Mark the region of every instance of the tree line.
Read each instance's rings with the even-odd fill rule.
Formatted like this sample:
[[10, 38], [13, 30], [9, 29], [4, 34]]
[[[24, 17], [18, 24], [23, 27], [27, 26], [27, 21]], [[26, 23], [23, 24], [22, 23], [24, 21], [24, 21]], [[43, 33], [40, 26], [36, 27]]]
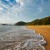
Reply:
[[50, 16], [40, 19], [37, 19], [30, 22], [26, 22], [28, 23], [21, 21], [15, 24], [16, 25], [50, 25]]
[[50, 25], [50, 16], [40, 19], [37, 19], [33, 21], [28, 23], [28, 24], [33, 25]]

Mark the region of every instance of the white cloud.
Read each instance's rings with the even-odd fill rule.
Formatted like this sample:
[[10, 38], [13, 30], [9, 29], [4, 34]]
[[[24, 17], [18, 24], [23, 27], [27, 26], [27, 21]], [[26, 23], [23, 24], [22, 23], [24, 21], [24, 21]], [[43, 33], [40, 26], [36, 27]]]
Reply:
[[3, 9], [0, 5], [0, 11], [4, 10]]
[[24, 2], [24, 0], [16, 0], [16, 2]]
[[16, 0], [16, 2], [18, 2], [22, 7], [24, 4], [24, 0]]
[[[6, 11], [5, 9], [6, 13], [1, 13], [0, 18], [0, 23], [16, 23], [14, 22], [18, 21], [19, 15], [20, 14], [22, 13], [23, 9], [23, 7], [25, 4], [24, 0], [16, 0], [17, 4], [18, 5], [13, 5], [11, 2], [10, 4], [14, 6], [10, 7], [9, 6], [4, 4], [1, 2], [0, 1], [0, 5], [7, 9]], [[16, 16], [17, 20], [16, 19], [12, 19], [15, 18]]]
[[3, 4], [0, 0], [0, 6], [1, 6], [7, 9], [10, 9], [10, 6]]
[[[30, 1], [31, 1], [31, 3], [33, 2], [31, 0], [20, 0], [16, 0], [17, 4], [15, 5], [14, 5], [10, 2], [10, 5], [13, 5], [12, 7], [7, 6], [9, 5], [3, 5], [5, 4], [1, 3], [0, 4], [1, 5], [8, 10], [4, 10], [7, 12], [5, 14], [4, 12], [1, 16], [0, 14], [1, 18], [0, 16], [0, 23], [14, 23], [19, 20], [20, 20], [22, 19], [18, 19], [23, 15], [20, 15], [24, 12], [22, 11], [26, 11], [24, 9], [26, 8], [24, 6], [29, 4], [30, 6], [32, 6], [32, 4], [30, 5]], [[43, 8], [38, 8], [41, 13], [42, 9]], [[25, 3], [26, 2], [28, 3]], [[14, 19], [13, 20], [13, 18], [14, 18]], [[17, 20], [16, 21], [16, 19], [17, 19]]]
[[12, 19], [13, 18], [2, 16], [4, 17], [0, 17], [0, 23], [7, 23], [12, 24], [16, 22]]

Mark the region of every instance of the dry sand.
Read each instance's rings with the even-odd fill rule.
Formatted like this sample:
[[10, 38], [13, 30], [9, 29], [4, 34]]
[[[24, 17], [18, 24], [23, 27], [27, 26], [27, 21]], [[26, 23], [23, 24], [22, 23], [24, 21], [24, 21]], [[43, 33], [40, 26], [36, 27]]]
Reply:
[[45, 25], [41, 26], [27, 26], [27, 28], [34, 30], [38, 33], [39, 33], [44, 36], [45, 40], [47, 41], [46, 50], [50, 50], [50, 25]]

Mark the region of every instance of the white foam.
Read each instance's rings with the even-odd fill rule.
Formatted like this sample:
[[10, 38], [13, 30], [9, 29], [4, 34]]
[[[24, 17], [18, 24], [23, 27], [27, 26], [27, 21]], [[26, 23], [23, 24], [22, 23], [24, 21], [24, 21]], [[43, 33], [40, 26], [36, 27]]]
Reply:
[[[5, 33], [0, 36], [1, 38], [0, 38], [2, 41], [4, 40], [4, 41], [16, 41], [16, 43], [18, 43], [17, 45], [16, 44], [14, 45], [15, 47], [13, 47], [13, 50], [21, 50], [22, 49], [22, 50], [25, 50], [26, 49], [26, 50], [45, 50], [44, 46], [41, 45], [46, 43], [46, 42], [44, 39], [42, 35], [38, 34], [35, 33], [35, 31], [32, 31], [33, 30], [27, 29], [24, 27], [21, 26], [19, 28], [16, 28], [4, 33]], [[8, 48], [11, 49], [11, 47]], [[17, 41], [19, 41], [17, 42]], [[19, 43], [18, 42], [19, 42]], [[7, 50], [8, 50], [8, 49]]]

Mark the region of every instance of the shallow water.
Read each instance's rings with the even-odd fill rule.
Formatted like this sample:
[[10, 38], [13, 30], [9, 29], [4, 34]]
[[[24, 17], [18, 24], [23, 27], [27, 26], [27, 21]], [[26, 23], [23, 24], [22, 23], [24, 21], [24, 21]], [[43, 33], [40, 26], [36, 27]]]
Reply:
[[0, 50], [44, 50], [46, 49], [42, 46], [45, 44], [46, 44], [46, 42], [43, 37], [42, 35], [34, 33], [36, 32], [34, 31], [33, 31], [24, 27], [25, 26], [12, 26], [0, 25]]

